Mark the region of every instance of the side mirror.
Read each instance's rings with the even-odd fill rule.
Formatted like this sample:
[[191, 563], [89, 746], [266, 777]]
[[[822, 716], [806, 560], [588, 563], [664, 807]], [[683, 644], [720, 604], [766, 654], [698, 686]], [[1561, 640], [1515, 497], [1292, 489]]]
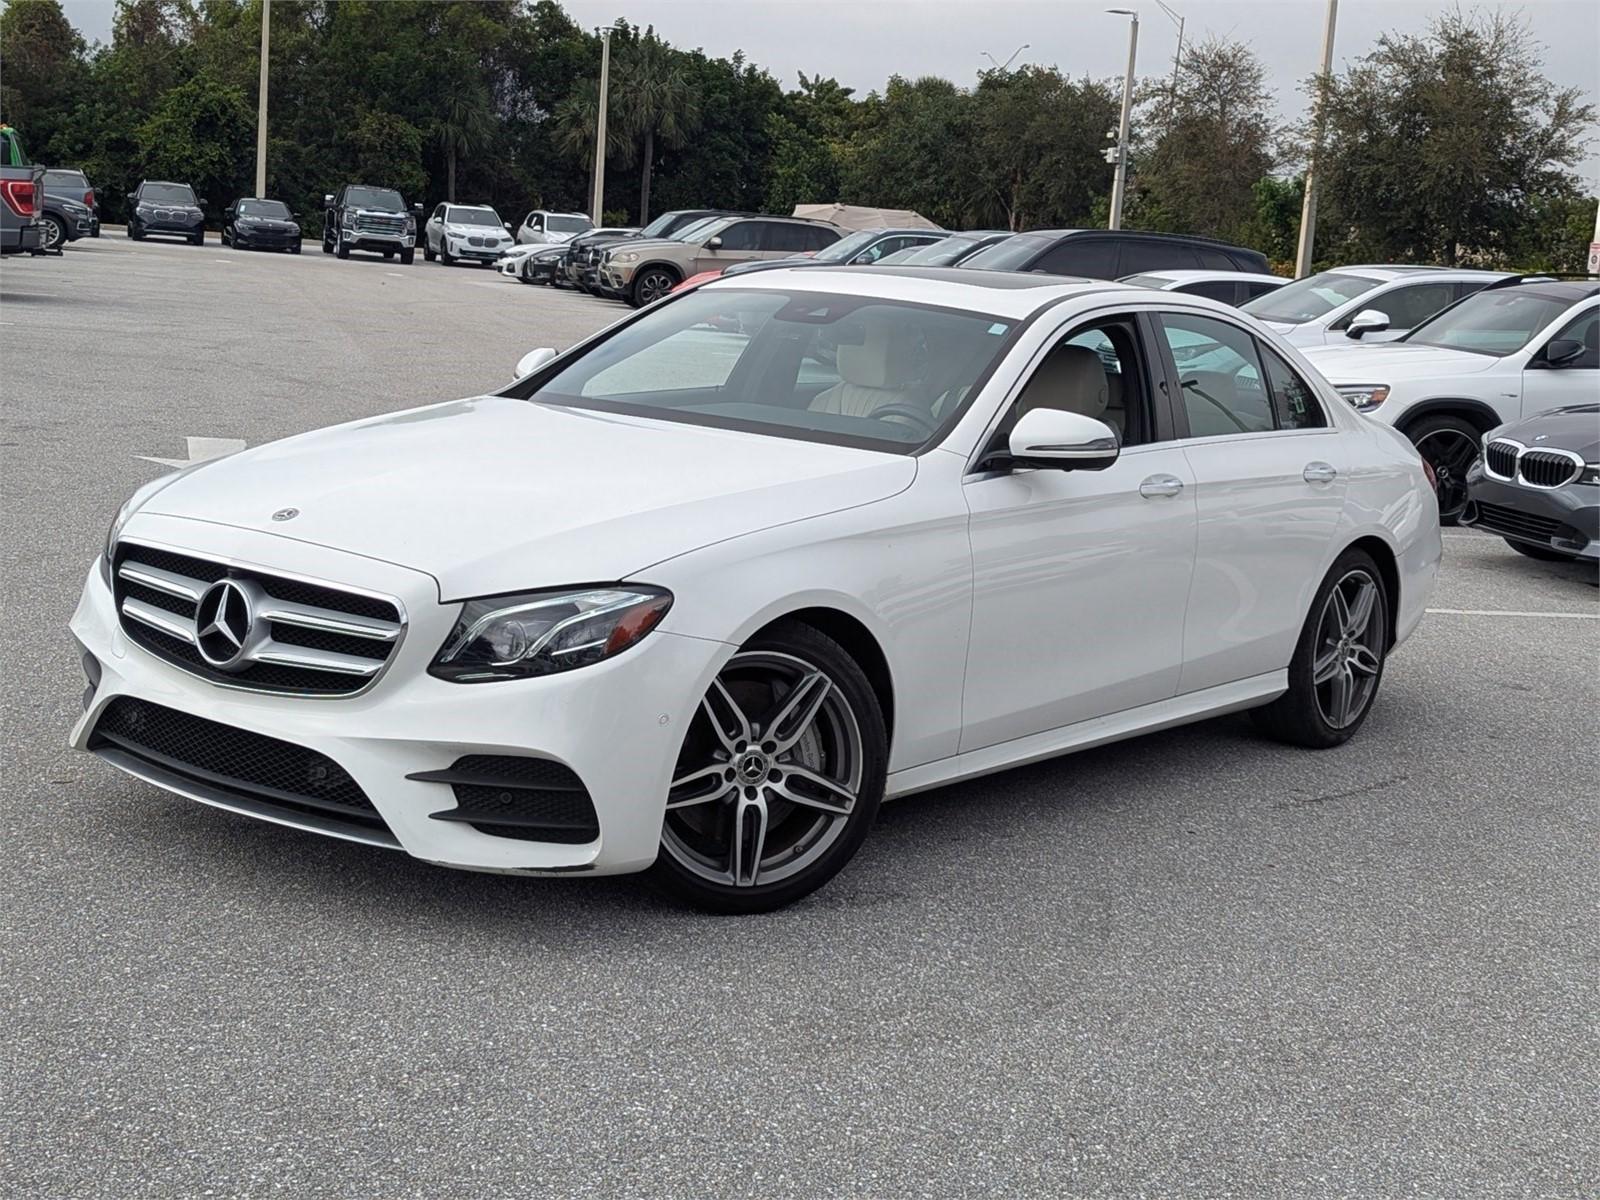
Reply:
[[415, 203], [410, 206], [410, 212], [420, 217], [424, 211], [424, 206], [420, 203]]
[[508, 234], [515, 234], [515, 229], [511, 223], [507, 222], [503, 224]]
[[705, 245], [706, 249], [717, 250], [721, 248], [723, 244], [722, 239], [720, 235], [711, 237]]
[[517, 380], [524, 378], [555, 358], [557, 353], [553, 348], [541, 347], [533, 350], [525, 355], [518, 361], [512, 379]]
[[1120, 452], [1118, 436], [1110, 426], [1100, 420], [1080, 414], [1052, 408], [1036, 408], [1027, 412], [1018, 420], [1009, 437], [1009, 452], [1016, 466], [1070, 470], [1103, 470], [1116, 462]]
[[208, 206], [208, 201], [201, 199], [197, 201], [197, 205], [201, 210], [205, 210]]
[[1552, 340], [1546, 345], [1543, 356], [1545, 364], [1552, 368], [1563, 367], [1581, 357], [1586, 352], [1584, 343], [1574, 339], [1558, 338]]
[[334, 205], [334, 196], [331, 194], [324, 194], [322, 202], [324, 209], [331, 209]]
[[126, 199], [129, 204], [137, 204], [138, 200], [137, 193], [126, 193]]
[[1390, 318], [1386, 313], [1376, 309], [1366, 309], [1356, 314], [1349, 323], [1345, 331], [1348, 338], [1359, 340], [1368, 333], [1388, 331], [1390, 324]]

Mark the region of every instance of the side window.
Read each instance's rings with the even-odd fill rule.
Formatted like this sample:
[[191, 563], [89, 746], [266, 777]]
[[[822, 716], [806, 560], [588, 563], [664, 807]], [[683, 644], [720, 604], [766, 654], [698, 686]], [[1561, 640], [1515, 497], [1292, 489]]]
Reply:
[[1454, 285], [1449, 283], [1427, 283], [1398, 288], [1374, 300], [1364, 307], [1376, 308], [1389, 316], [1391, 329], [1404, 330], [1413, 328], [1455, 300]]
[[1200, 266], [1200, 260], [1193, 249], [1181, 243], [1171, 243], [1135, 238], [1123, 242], [1118, 275], [1124, 275], [1175, 269], [1193, 269]]
[[527, 219], [527, 224], [530, 229], [536, 231], [542, 231], [544, 224], [542, 215], [536, 212], [531, 212]]
[[445, 206], [442, 202], [436, 208], [433, 214], [433, 219], [443, 222], [445, 218]]
[[1453, 285], [1453, 299], [1460, 299], [1473, 294], [1483, 289], [1491, 280], [1470, 280], [1466, 281], [1459, 281]]
[[1115, 429], [1124, 445], [1140, 445], [1156, 440], [1149, 400], [1148, 374], [1140, 350], [1137, 327], [1132, 317], [1120, 316], [1094, 322], [1063, 335], [1039, 363], [1000, 424], [993, 446], [1001, 449], [1019, 417], [1037, 407], [1053, 408], [1090, 415]]
[[809, 248], [808, 230], [806, 226], [781, 222], [762, 222], [765, 228], [761, 249], [768, 251], [788, 253], [794, 254], [802, 252]]
[[1235, 270], [1239, 269], [1237, 265], [1229, 255], [1223, 251], [1205, 246], [1194, 246], [1193, 250], [1199, 261], [1201, 268], [1211, 270]]
[[838, 240], [837, 235], [830, 230], [820, 226], [806, 226], [807, 250], [814, 252], [825, 248]]
[[1258, 343], [1258, 348], [1265, 365], [1279, 427], [1283, 429], [1309, 429], [1326, 427], [1327, 421], [1314, 392], [1301, 376], [1275, 351]]
[[724, 251], [754, 251], [760, 249], [761, 227], [765, 222], [741, 221], [729, 226], [720, 233], [721, 244], [719, 248]]
[[1277, 290], [1283, 284], [1262, 282], [1249, 282], [1244, 284], [1245, 302], [1252, 300], [1261, 295]]
[[1175, 290], [1183, 293], [1198, 295], [1227, 304], [1234, 305], [1238, 304], [1238, 284], [1232, 281], [1223, 281], [1209, 280], [1183, 286]]
[[1565, 339], [1580, 342], [1586, 347], [1581, 356], [1563, 365], [1561, 369], [1600, 369], [1600, 307], [1582, 313], [1556, 334], [1552, 340]]
[[1069, 238], [1047, 252], [1031, 270], [1051, 274], [1107, 279], [1116, 278], [1117, 247], [1115, 242], [1105, 238]]
[[1190, 437], [1204, 437], [1274, 430], [1276, 425], [1254, 338], [1247, 332], [1222, 320], [1196, 314], [1168, 312], [1161, 314], [1161, 324], [1179, 376]]

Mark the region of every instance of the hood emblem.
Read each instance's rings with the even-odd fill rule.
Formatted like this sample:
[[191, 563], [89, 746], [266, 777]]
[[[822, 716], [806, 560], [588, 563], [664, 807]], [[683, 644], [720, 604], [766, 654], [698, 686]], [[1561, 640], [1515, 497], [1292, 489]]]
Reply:
[[278, 510], [271, 514], [271, 520], [280, 522], [291, 520], [298, 516], [300, 511], [297, 508], [289, 507]]

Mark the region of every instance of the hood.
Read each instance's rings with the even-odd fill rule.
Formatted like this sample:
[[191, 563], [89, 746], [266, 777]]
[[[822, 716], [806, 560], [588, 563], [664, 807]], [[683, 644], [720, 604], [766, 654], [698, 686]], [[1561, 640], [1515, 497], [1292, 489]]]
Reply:
[[[917, 470], [913, 457], [484, 396], [376, 418], [288, 438], [212, 462], [163, 488], [140, 510], [257, 530], [392, 562], [435, 575], [445, 601], [550, 586], [624, 579], [661, 561], [728, 538], [889, 497], [909, 486]], [[287, 506], [300, 509], [292, 523], [273, 522], [270, 514]]]
[[699, 249], [697, 245], [670, 238], [660, 238], [644, 239], [636, 237], [620, 239], [616, 248], [628, 251], [654, 252], [660, 249]]
[[1478, 373], [1488, 369], [1500, 360], [1494, 357], [1461, 350], [1396, 342], [1366, 346], [1318, 346], [1302, 349], [1302, 354], [1333, 384], [1376, 383], [1392, 383], [1397, 379], [1408, 379], [1457, 376]]
[[1568, 450], [1581, 455], [1586, 463], [1600, 462], [1600, 404], [1571, 406], [1547, 411], [1525, 420], [1501, 427], [1496, 433], [1516, 440], [1532, 448]]

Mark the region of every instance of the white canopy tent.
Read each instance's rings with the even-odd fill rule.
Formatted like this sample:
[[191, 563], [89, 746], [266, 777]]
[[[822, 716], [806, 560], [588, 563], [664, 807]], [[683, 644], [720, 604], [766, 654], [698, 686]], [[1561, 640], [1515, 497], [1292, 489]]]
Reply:
[[792, 216], [827, 221], [850, 231], [880, 228], [913, 228], [936, 229], [942, 228], [914, 211], [851, 206], [835, 204], [800, 204], [795, 206]]

